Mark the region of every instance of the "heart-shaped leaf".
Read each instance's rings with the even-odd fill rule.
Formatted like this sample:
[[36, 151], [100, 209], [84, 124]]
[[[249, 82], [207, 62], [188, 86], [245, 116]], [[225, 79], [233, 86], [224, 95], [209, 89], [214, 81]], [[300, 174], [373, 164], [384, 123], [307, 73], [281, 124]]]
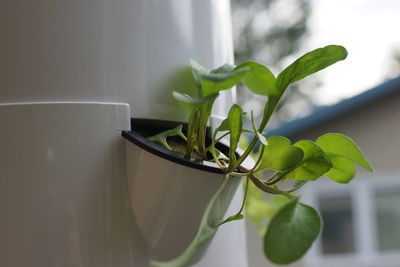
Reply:
[[242, 68], [248, 68], [248, 71], [244, 77], [243, 76], [242, 82], [254, 93], [267, 96], [269, 88], [275, 83], [275, 77], [269, 69], [263, 65], [256, 62], [245, 62], [236, 67], [236, 71]]
[[266, 235], [264, 237], [264, 253], [273, 263], [282, 264], [287, 264], [296, 261], [304, 255], [318, 236], [321, 230], [322, 222], [320, 217], [316, 210], [309, 206], [299, 203], [298, 198], [292, 200], [280, 209], [272, 219], [268, 227]]
[[263, 153], [261, 162], [257, 170], [272, 169], [280, 171], [284, 171], [290, 169], [294, 167], [302, 161], [303, 157], [303, 151], [298, 147], [292, 146], [290, 142], [287, 138], [280, 136], [272, 136], [267, 138], [267, 142], [268, 144], [265, 148]]
[[374, 171], [371, 165], [365, 157], [359, 148], [354, 142], [353, 140], [346, 136], [342, 134], [334, 133], [329, 133], [319, 137], [316, 141], [316, 144], [320, 146], [326, 153], [340, 155], [347, 158], [352, 161], [358, 164], [368, 170], [373, 172]]
[[313, 142], [308, 140], [302, 140], [293, 145], [300, 148], [304, 151], [304, 156], [301, 164], [284, 177], [288, 179], [303, 180], [314, 180], [318, 178], [327, 172], [332, 168], [333, 164], [323, 150], [317, 145]]
[[333, 164], [333, 166], [325, 175], [331, 179], [339, 183], [348, 183], [352, 180], [354, 179], [356, 171], [355, 169], [354, 162], [347, 158], [339, 155], [332, 154], [328, 154], [328, 155], [330, 159]]

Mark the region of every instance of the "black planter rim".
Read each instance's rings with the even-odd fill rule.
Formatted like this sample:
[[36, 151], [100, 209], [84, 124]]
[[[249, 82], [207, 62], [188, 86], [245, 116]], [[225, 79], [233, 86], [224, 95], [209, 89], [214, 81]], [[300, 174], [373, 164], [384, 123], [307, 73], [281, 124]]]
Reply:
[[[140, 134], [137, 130], [134, 129], [129, 131], [126, 130], [122, 131], [122, 137], [123, 137], [135, 145], [148, 152], [175, 163], [179, 164], [196, 169], [213, 173], [223, 174], [223, 171], [219, 168], [217, 164], [212, 162], [192, 158], [188, 158], [183, 155], [176, 152], [170, 150], [150, 141], [145, 137]], [[152, 127], [149, 125], [157, 125], [160, 121], [148, 119], [132, 119], [133, 128], [135, 128], [138, 124], [143, 126], [144, 125], [147, 127]], [[166, 122], [164, 121], [160, 124], [167, 125], [173, 125], [165, 129], [176, 127], [175, 126], [184, 123], [170, 122]], [[221, 143], [216, 144], [224, 149], [228, 149], [228, 147]]]

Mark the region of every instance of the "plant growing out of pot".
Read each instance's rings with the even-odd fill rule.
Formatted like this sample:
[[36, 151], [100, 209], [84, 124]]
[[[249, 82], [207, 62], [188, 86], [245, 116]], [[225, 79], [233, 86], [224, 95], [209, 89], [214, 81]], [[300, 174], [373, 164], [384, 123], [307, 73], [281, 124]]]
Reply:
[[[270, 221], [264, 239], [264, 251], [267, 258], [274, 263], [287, 264], [300, 259], [310, 247], [320, 233], [322, 224], [320, 216], [315, 209], [302, 203], [294, 192], [308, 182], [316, 180], [324, 175], [339, 183], [349, 183], [355, 176], [355, 163], [370, 171], [373, 169], [358, 147], [350, 138], [338, 133], [328, 133], [319, 137], [315, 141], [303, 140], [293, 144], [287, 138], [280, 136], [265, 137], [265, 129], [280, 100], [290, 84], [294, 83], [333, 64], [346, 58], [347, 52], [343, 46], [330, 45], [307, 53], [299, 58], [276, 76], [267, 67], [255, 62], [246, 62], [237, 66], [226, 64], [216, 69], [208, 70], [191, 60], [192, 71], [197, 87], [197, 96], [191, 96], [173, 91], [173, 97], [190, 112], [186, 131], [182, 130], [182, 125], [156, 133], [148, 133], [150, 141], [161, 145], [169, 150], [178, 151], [180, 158], [188, 164], [194, 164], [200, 160], [204, 162], [211, 161], [217, 166], [219, 174], [223, 178], [221, 187], [214, 194], [202, 218], [202, 223], [194, 240], [181, 256], [165, 265], [159, 264], [154, 266], [182, 266], [189, 263], [189, 254], [203, 243], [207, 234], [212, 235], [217, 227], [230, 221], [242, 219], [244, 204], [249, 183], [253, 183], [258, 189], [269, 194], [285, 196], [287, 200]], [[243, 129], [243, 118], [246, 114], [239, 105], [235, 104], [230, 108], [227, 118], [207, 138], [207, 128], [213, 105], [220, 91], [229, 89], [241, 82], [253, 93], [265, 96], [265, 106], [261, 123], [257, 126], [251, 113], [252, 129]], [[211, 209], [225, 185], [231, 180], [237, 180], [244, 179], [245, 189], [243, 204], [234, 215], [224, 218], [219, 217], [210, 220]], [[245, 133], [253, 138], [241, 153], [237, 153], [240, 137]], [[259, 153], [251, 167], [244, 163], [257, 146]], [[293, 180], [292, 187], [284, 190], [279, 184], [288, 180]], [[228, 148], [221, 146], [219, 141], [230, 139]], [[269, 171], [272, 175], [264, 177], [265, 170]]]

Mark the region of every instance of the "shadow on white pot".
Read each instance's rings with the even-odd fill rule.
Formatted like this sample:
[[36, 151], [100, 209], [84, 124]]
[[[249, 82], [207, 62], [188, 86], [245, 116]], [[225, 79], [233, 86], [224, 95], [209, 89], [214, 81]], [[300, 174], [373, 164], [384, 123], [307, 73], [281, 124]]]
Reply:
[[[149, 141], [146, 137], [177, 126], [177, 123], [165, 122], [150, 120], [133, 120], [133, 131], [124, 131], [122, 135], [126, 138], [126, 143], [128, 182], [131, 206], [136, 220], [141, 231], [153, 254], [153, 258], [159, 262], [152, 265], [156, 266], [183, 266], [197, 262], [202, 256], [215, 233], [217, 228], [212, 225], [222, 219], [240, 183], [241, 179], [237, 177], [224, 177], [223, 173], [215, 163], [193, 159], [186, 158], [181, 154], [175, 153]], [[222, 144], [218, 144], [217, 148], [225, 153], [229, 149]]]

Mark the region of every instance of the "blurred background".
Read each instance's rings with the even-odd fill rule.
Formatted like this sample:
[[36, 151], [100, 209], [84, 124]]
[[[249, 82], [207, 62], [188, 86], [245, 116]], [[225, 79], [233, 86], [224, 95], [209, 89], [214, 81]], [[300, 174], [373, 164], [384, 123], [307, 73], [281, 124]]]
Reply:
[[[291, 266], [339, 266], [343, 267], [364, 266], [400, 266], [400, 161], [399, 157], [400, 143], [400, 40], [399, 32], [400, 20], [400, 0], [335, 0], [232, 0], [233, 31], [236, 65], [252, 59], [269, 67], [276, 75], [297, 58], [308, 51], [331, 44], [344, 45], [350, 54], [347, 59], [290, 87], [276, 115], [267, 129], [266, 135], [285, 135], [294, 142], [299, 139], [314, 139], [327, 132], [338, 132], [346, 134], [357, 142], [375, 168], [376, 174], [369, 174], [359, 169], [356, 179], [347, 185], [336, 184], [324, 178], [304, 186], [302, 201], [318, 207], [325, 221], [323, 233], [307, 255], [299, 262]], [[251, 267], [273, 266], [264, 259], [260, 245], [262, 240], [256, 227], [248, 221], [248, 254]], [[242, 88], [238, 88], [238, 101], [247, 113], [253, 110], [256, 117], [260, 118], [265, 101], [263, 97], [252, 96]], [[260, 208], [260, 214], [256, 215], [258, 223], [267, 223], [269, 217], [261, 215], [273, 205], [261, 201], [262, 196], [255, 196], [251, 198]]]

